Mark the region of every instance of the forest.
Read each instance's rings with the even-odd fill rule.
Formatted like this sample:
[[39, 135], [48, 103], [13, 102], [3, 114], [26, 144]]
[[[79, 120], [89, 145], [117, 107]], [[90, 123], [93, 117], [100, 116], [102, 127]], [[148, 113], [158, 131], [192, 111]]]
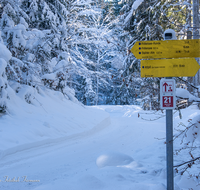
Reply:
[[[28, 122], [35, 132], [29, 131], [31, 135], [38, 134], [37, 129], [43, 130], [45, 126], [44, 135], [49, 130], [53, 116], [57, 113], [55, 128], [56, 132], [52, 131], [52, 136], [56, 134], [57, 128], [62, 127], [69, 133], [75, 127], [68, 128], [75, 120], [79, 120], [81, 128], [84, 119], [89, 118], [85, 125], [89, 126], [91, 117], [95, 120], [98, 114], [85, 112], [86, 105], [93, 109], [94, 105], [109, 105], [110, 112], [116, 120], [114, 124], [123, 123], [124, 109], [115, 107], [115, 112], [111, 113], [114, 105], [126, 105], [127, 115], [135, 114], [130, 126], [138, 119], [144, 120], [155, 127], [153, 122], [165, 116], [165, 112], [160, 109], [159, 86], [161, 78], [142, 78], [140, 71], [140, 60], [133, 55], [131, 48], [139, 41], [164, 40], [163, 35], [167, 29], [174, 29], [178, 40], [189, 39], [199, 39], [199, 7], [198, 0], [0, 0], [0, 98], [1, 138], [10, 138], [8, 142], [14, 143], [11, 134], [16, 138], [20, 138], [20, 135], [26, 134], [23, 129], [27, 124], [22, 125], [16, 122], [19, 118], [13, 121], [12, 108], [15, 113], [22, 111], [27, 106], [31, 107], [28, 113], [35, 119], [30, 120], [22, 114], [21, 122]], [[200, 119], [199, 115], [200, 89], [200, 75], [193, 77], [175, 77], [177, 92], [177, 108], [174, 112], [175, 121], [181, 120], [179, 124], [175, 123], [173, 140], [177, 146], [173, 154], [178, 158], [178, 164], [174, 165], [175, 173], [182, 175], [187, 172], [189, 178], [195, 179], [200, 184], [199, 162], [200, 158], [199, 153], [199, 133]], [[63, 104], [61, 109], [56, 109], [57, 103], [54, 96], [55, 102], [47, 96], [42, 96], [45, 90], [61, 99], [66, 98], [68, 104]], [[35, 102], [45, 112], [47, 119], [41, 114], [30, 110], [35, 106]], [[37, 97], [49, 100], [45, 103], [49, 110], [44, 107]], [[138, 105], [142, 108], [140, 112], [134, 107], [129, 109], [128, 105]], [[151, 128], [143, 124], [144, 130], [148, 136]], [[70, 107], [71, 100], [82, 108]], [[63, 116], [63, 124], [58, 126], [60, 115]], [[189, 109], [179, 110], [193, 104]], [[131, 131], [136, 135], [135, 129], [130, 127]], [[19, 104], [12, 103], [14, 98]], [[141, 126], [136, 127], [137, 131], [141, 130]], [[40, 132], [38, 139], [43, 138]], [[115, 116], [121, 112], [120, 118]], [[71, 110], [66, 113], [64, 108]], [[126, 140], [127, 131], [123, 136]], [[198, 107], [192, 102], [198, 102]], [[132, 144], [132, 138], [130, 134], [130, 141]], [[52, 110], [52, 115], [47, 112]], [[160, 131], [160, 126], [155, 131]], [[182, 113], [186, 117], [182, 119]], [[120, 127], [117, 133], [121, 133]], [[7, 131], [6, 135], [1, 131]], [[12, 128], [16, 131], [11, 133]], [[39, 126], [37, 120], [41, 121]], [[144, 115], [149, 119], [145, 119]]]
[[[159, 109], [159, 84], [160, 78], [140, 78], [140, 60], [136, 59], [130, 50], [136, 41], [155, 40], [163, 40], [163, 34], [166, 29], [170, 28], [175, 30], [178, 39], [191, 39], [195, 29], [193, 26], [193, 14], [192, 16], [193, 5], [191, 0], [117, 0], [110, 1], [98, 0], [0, 0], [0, 43], [1, 49], [0, 58], [0, 112], [6, 112], [6, 101], [10, 98], [8, 88], [12, 88], [17, 94], [23, 85], [29, 86], [38, 92], [43, 88], [48, 88], [55, 91], [59, 91], [63, 93], [67, 99], [76, 99], [85, 105], [135, 105], [140, 104], [145, 109]], [[187, 78], [176, 78], [178, 87], [193, 86]], [[31, 103], [33, 96], [31, 90], [26, 93], [25, 99], [27, 103]]]

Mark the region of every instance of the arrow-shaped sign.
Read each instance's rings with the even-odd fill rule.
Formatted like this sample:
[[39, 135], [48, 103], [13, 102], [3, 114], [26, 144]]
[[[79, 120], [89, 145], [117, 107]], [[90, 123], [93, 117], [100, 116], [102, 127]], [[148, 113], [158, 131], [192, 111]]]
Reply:
[[136, 42], [134, 46], [132, 47], [131, 51], [137, 59], [151, 59], [168, 58], [172, 58], [191, 57], [200, 57], [200, 39], [193, 39], [191, 40], [175, 40], [155, 41], [140, 41]]
[[165, 88], [165, 93], [167, 90], [167, 86], [169, 85], [165, 82], [163, 85]]
[[187, 77], [185, 76], [190, 77], [195, 76], [200, 67], [195, 58], [186, 58], [184, 59], [169, 59], [149, 60], [141, 60], [141, 77]]

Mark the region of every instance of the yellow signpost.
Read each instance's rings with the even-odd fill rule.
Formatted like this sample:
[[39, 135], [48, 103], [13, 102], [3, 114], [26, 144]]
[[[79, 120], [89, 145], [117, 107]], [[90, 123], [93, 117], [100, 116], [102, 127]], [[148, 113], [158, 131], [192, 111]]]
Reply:
[[150, 59], [169, 58], [174, 58], [193, 57], [200, 57], [200, 39], [192, 39], [190, 40], [174, 40], [154, 41], [140, 41], [136, 42], [134, 46], [132, 47], [131, 51], [137, 59]]
[[190, 77], [195, 76], [200, 67], [195, 58], [185, 58], [183, 59], [167, 59], [147, 60], [141, 60], [141, 77], [182, 77], [186, 76]]
[[[161, 105], [161, 109], [166, 109], [166, 148], [167, 156], [166, 154], [167, 164], [167, 189], [174, 190], [174, 181], [173, 172], [174, 174], [173, 165], [173, 114], [172, 109], [176, 108], [175, 85], [175, 80], [170, 77], [189, 77], [195, 76], [200, 67], [198, 63], [195, 59], [195, 57], [200, 57], [200, 39], [186, 40], [173, 40], [171, 39], [176, 39], [175, 35], [175, 31], [169, 29], [164, 32], [165, 37], [163, 41], [142, 41], [136, 42], [131, 51], [137, 59], [145, 59], [141, 61], [141, 77], [169, 77], [168, 79], [161, 79], [160, 83], [161, 95], [160, 99]], [[169, 38], [170, 40], [165, 40]]]

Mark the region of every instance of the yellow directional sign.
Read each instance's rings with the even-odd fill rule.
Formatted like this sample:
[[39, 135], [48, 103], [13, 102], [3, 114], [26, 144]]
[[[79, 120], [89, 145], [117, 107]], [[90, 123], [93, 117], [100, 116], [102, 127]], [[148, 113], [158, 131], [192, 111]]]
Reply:
[[172, 58], [191, 57], [200, 57], [200, 39], [193, 39], [191, 40], [175, 40], [155, 41], [140, 41], [136, 42], [134, 46], [132, 47], [131, 51], [137, 59], [151, 59], [168, 58]]
[[141, 77], [187, 77], [185, 76], [190, 77], [195, 76], [200, 67], [195, 58], [186, 58], [184, 59], [167, 59], [147, 60], [141, 60]]

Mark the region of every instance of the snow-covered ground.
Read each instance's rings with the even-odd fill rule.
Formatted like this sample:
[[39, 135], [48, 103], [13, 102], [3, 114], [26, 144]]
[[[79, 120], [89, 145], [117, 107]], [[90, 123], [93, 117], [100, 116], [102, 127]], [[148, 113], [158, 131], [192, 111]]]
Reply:
[[[9, 114], [0, 117], [0, 189], [5, 190], [94, 190], [98, 189], [107, 190], [166, 190], [166, 175], [165, 136], [165, 120], [164, 113], [156, 113], [144, 111], [138, 106], [101, 106], [85, 107], [79, 104], [67, 100], [59, 93], [43, 90], [32, 99], [32, 104], [28, 104], [22, 99], [23, 95], [23, 90], [17, 95], [13, 94], [14, 98], [9, 103]], [[175, 190], [185, 190], [191, 188], [195, 190], [199, 189], [194, 181], [186, 177], [177, 175], [175, 178]], [[193, 118], [200, 113], [195, 105], [181, 111], [184, 119], [180, 119], [178, 111], [174, 115], [174, 126], [181, 122], [186, 123], [188, 119]]]

